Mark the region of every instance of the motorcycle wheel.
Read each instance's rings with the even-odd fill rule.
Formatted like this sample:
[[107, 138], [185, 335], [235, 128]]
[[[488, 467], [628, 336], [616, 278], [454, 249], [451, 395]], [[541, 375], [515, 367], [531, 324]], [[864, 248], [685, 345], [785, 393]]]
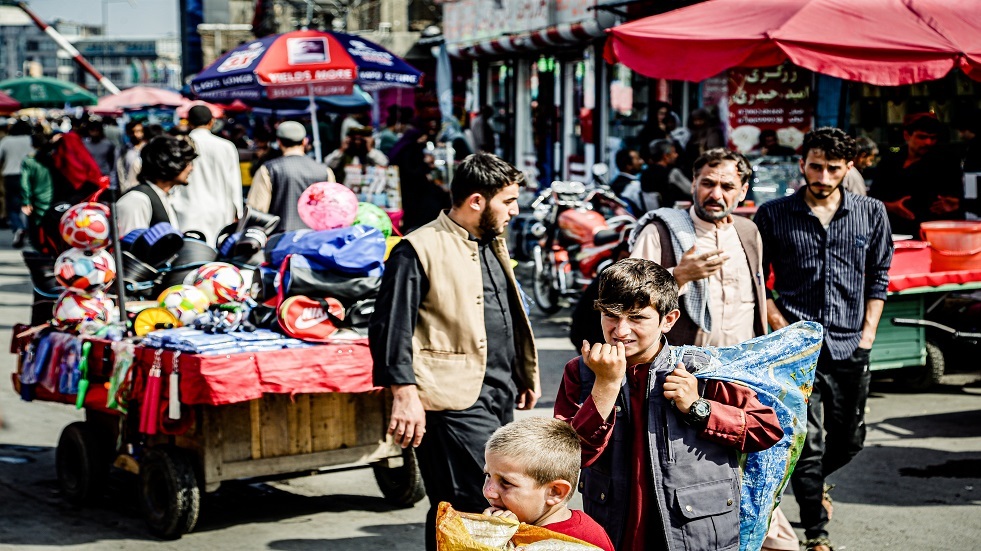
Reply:
[[539, 310], [549, 317], [562, 309], [559, 303], [559, 293], [555, 286], [555, 282], [552, 276], [554, 269], [554, 263], [546, 255], [541, 246], [535, 246], [532, 251], [532, 257], [534, 262], [533, 281], [532, 289], [534, 299]]

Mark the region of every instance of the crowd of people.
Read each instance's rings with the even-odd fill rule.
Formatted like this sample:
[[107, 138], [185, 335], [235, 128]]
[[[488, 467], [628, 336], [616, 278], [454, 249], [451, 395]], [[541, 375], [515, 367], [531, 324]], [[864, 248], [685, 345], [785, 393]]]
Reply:
[[[360, 113], [343, 119], [335, 148], [321, 160], [311, 158], [309, 129], [294, 121], [277, 121], [248, 142], [233, 126], [218, 137], [210, 109], [199, 105], [188, 111], [187, 127], [167, 132], [153, 124], [127, 123], [116, 146], [102, 121], [88, 121], [80, 131], [45, 133], [19, 120], [0, 144], [7, 222], [16, 233], [43, 227], [54, 203], [76, 201], [113, 181], [124, 191], [118, 203], [120, 232], [164, 222], [213, 243], [220, 229], [243, 216], [243, 206], [280, 216], [279, 232], [303, 227], [295, 208], [300, 194], [314, 181], [342, 180], [352, 167], [399, 166], [407, 235], [391, 252], [376, 302], [400, 307], [375, 309], [369, 332], [375, 384], [392, 389], [390, 434], [403, 447], [414, 447], [431, 506], [427, 520], [427, 549], [436, 549], [435, 516], [441, 501], [461, 510], [508, 517], [572, 535], [604, 549], [729, 549], [739, 543], [739, 455], [769, 448], [784, 436], [776, 415], [746, 386], [693, 376], [686, 365], [673, 362], [672, 346], [731, 346], [800, 321], [818, 321], [826, 331], [807, 412], [808, 436], [791, 480], [809, 551], [833, 551], [828, 530], [832, 509], [827, 478], [863, 450], [870, 356], [885, 298], [895, 232], [917, 234], [921, 221], [961, 217], [973, 204], [964, 199], [961, 171], [979, 167], [976, 126], [964, 124], [963, 162], [939, 151], [940, 122], [929, 113], [907, 117], [904, 127], [905, 146], [871, 170], [879, 154], [875, 143], [829, 127], [808, 132], [799, 151], [802, 183], [793, 194], [761, 205], [753, 221], [732, 214], [748, 193], [752, 168], [743, 156], [724, 147], [708, 112], [693, 112], [691, 128], [679, 133], [677, 116], [664, 105], [642, 139], [650, 138], [644, 151], [625, 149], [615, 156], [620, 175], [610, 184], [641, 216], [630, 238], [630, 256], [600, 273], [579, 356], [567, 362], [553, 409], [555, 419], [513, 422], [515, 409], [532, 409], [543, 394], [532, 328], [502, 235], [517, 212], [523, 173], [494, 155], [478, 151], [461, 161], [450, 184], [435, 178], [428, 144], [441, 135], [435, 121], [409, 120], [404, 110], [393, 109], [382, 132], [373, 133]], [[764, 549], [798, 549], [796, 534], [777, 508]], [[244, 198], [238, 152], [243, 144], [254, 148], [253, 184]], [[583, 494], [584, 513], [566, 507], [576, 488]], [[780, 145], [765, 137], [763, 151], [784, 154]], [[665, 424], [665, 431], [649, 430], [649, 418]], [[689, 200], [687, 209], [664, 208]]]

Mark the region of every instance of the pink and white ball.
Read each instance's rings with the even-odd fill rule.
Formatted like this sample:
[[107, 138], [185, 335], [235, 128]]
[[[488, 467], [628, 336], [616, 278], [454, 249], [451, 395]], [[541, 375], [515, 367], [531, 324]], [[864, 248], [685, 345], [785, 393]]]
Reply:
[[109, 210], [107, 206], [96, 202], [86, 202], [77, 204], [69, 208], [62, 216], [59, 227], [61, 235], [67, 244], [73, 247], [93, 251], [106, 247], [110, 240], [110, 233]]
[[306, 225], [315, 230], [327, 230], [351, 226], [355, 219], [358, 211], [358, 198], [354, 192], [341, 184], [330, 182], [319, 182], [311, 185], [302, 193], [297, 205], [299, 216]]
[[55, 278], [64, 288], [85, 292], [91, 292], [105, 289], [113, 280], [116, 274], [116, 266], [113, 257], [107, 250], [91, 251], [73, 248], [66, 251], [57, 258], [55, 265]]
[[67, 328], [73, 327], [83, 322], [91, 322], [110, 323], [115, 307], [113, 301], [100, 292], [89, 294], [73, 290], [66, 290], [57, 300], [53, 309], [52, 323], [58, 327]]
[[203, 265], [197, 272], [193, 280], [193, 286], [203, 292], [208, 298], [211, 303], [222, 304], [230, 302], [241, 302], [245, 300], [247, 291], [244, 278], [239, 269], [231, 264], [220, 262], [214, 262]]

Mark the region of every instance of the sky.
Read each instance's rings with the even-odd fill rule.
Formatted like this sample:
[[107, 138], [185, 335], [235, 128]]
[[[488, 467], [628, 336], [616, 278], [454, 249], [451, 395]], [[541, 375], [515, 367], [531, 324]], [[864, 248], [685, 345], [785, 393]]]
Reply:
[[[179, 7], [179, 0], [108, 0], [108, 35], [127, 36], [161, 36], [169, 34], [177, 35], [179, 31], [178, 13]], [[62, 19], [98, 25], [102, 23], [103, 4], [106, 0], [27, 0], [30, 8], [46, 21], [50, 22], [55, 19]]]

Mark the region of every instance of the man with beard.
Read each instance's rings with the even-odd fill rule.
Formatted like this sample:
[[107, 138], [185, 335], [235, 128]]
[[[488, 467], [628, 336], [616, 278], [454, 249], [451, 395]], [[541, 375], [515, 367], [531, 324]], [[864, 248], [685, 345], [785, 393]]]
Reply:
[[375, 385], [390, 387], [393, 395], [392, 415], [388, 431], [402, 447], [414, 446], [431, 506], [426, 526], [427, 550], [435, 551], [435, 512], [440, 501], [450, 501], [457, 510], [480, 513], [487, 507], [483, 494], [484, 445], [494, 431], [513, 419], [513, 409], [531, 409], [540, 395], [539, 369], [531, 327], [520, 298], [503, 234], [511, 218], [518, 214], [518, 194], [523, 175], [512, 166], [492, 154], [478, 153], [468, 156], [457, 168], [451, 185], [452, 207], [436, 219], [409, 234], [393, 250], [387, 263], [369, 330]]
[[172, 204], [172, 199], [175, 191], [188, 184], [188, 177], [193, 169], [192, 161], [198, 156], [188, 140], [164, 135], [154, 138], [141, 149], [140, 153], [142, 164], [139, 176], [141, 183], [132, 188], [118, 200], [117, 209], [119, 236], [124, 236], [134, 229], [147, 228], [162, 222], [169, 222], [175, 229], [179, 227], [177, 214]]
[[671, 271], [682, 294], [681, 316], [666, 337], [671, 345], [724, 346], [741, 342], [766, 333], [765, 304], [760, 235], [755, 224], [747, 218], [732, 215], [733, 210], [746, 196], [751, 168], [743, 156], [723, 148], [714, 148], [700, 155], [693, 165], [694, 181], [691, 186], [693, 205], [687, 212], [668, 208], [652, 211], [640, 219], [631, 237], [631, 257], [652, 260]]
[[768, 321], [774, 331], [799, 320], [819, 321], [825, 329], [825, 338], [808, 407], [808, 429], [804, 447], [791, 479], [795, 496], [799, 504], [807, 551], [832, 551], [826, 527], [832, 510], [824, 479], [845, 465], [863, 448], [865, 435], [864, 416], [870, 378], [869, 359], [886, 294], [893, 247], [885, 205], [879, 200], [846, 192], [841, 182], [852, 166], [856, 148], [854, 140], [837, 128], [822, 128], [809, 133], [803, 142], [801, 168], [806, 184], [793, 195], [762, 204], [755, 218], [763, 239], [763, 272], [767, 276], [772, 264], [776, 296], [767, 300]]

